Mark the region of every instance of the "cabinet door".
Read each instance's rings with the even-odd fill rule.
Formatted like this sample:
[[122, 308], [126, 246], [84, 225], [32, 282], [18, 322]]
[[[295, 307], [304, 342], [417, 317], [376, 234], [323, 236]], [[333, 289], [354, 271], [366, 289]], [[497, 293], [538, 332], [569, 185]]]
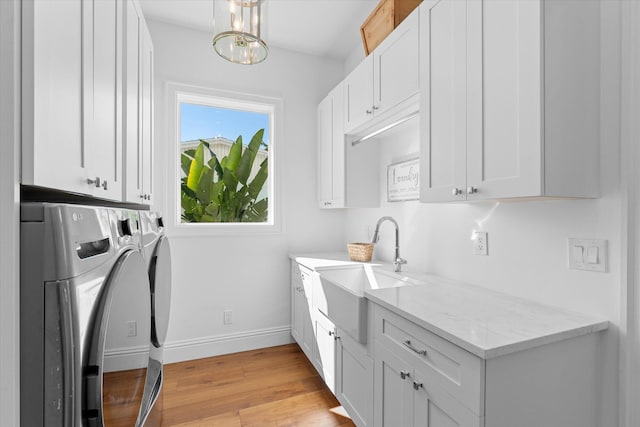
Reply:
[[317, 347], [314, 358], [314, 363], [317, 369], [323, 378], [328, 388], [335, 394], [335, 358], [336, 336], [336, 330], [334, 325], [329, 319], [316, 309], [313, 309], [313, 316], [315, 323], [316, 341]]
[[153, 117], [153, 85], [154, 81], [153, 76], [153, 72], [154, 68], [153, 63], [154, 58], [152, 40], [146, 25], [142, 25], [141, 54], [141, 71], [142, 75], [141, 80], [141, 143], [142, 150], [141, 159], [142, 189], [145, 196], [146, 203], [153, 204], [153, 156], [154, 140]]
[[414, 390], [414, 421], [413, 425], [416, 427], [481, 427], [481, 418], [472, 412], [457, 401], [442, 389], [439, 389], [435, 386], [427, 381], [428, 376], [421, 373], [419, 369], [414, 370], [414, 377], [412, 381], [412, 386]]
[[466, 177], [466, 41], [466, 2], [457, 0], [440, 0], [423, 3], [421, 7], [421, 71], [422, 75], [421, 102], [421, 202], [434, 202], [465, 199]]
[[477, 199], [534, 196], [542, 195], [542, 157], [541, 116], [542, 112], [541, 15], [542, 6], [539, 0], [526, 1], [468, 0], [468, 7], [468, 152], [468, 169], [467, 186], [478, 190], [473, 194], [469, 194], [468, 199]]
[[343, 86], [339, 85], [318, 105], [318, 199], [320, 208], [342, 208], [345, 204], [345, 152], [343, 122]]
[[93, 195], [97, 197], [120, 200], [122, 195], [121, 168], [122, 143], [121, 122], [121, 95], [122, 73], [121, 69], [122, 3], [115, 0], [87, 1], [83, 6], [85, 13], [85, 25], [91, 27], [86, 33], [84, 52], [84, 68], [85, 80], [84, 89], [85, 103], [84, 125], [88, 138], [86, 145], [87, 173], [90, 178], [96, 181]]
[[373, 426], [373, 362], [363, 349], [361, 345], [353, 340], [342, 330], [338, 329], [338, 339], [336, 343], [336, 376], [335, 395], [343, 406], [356, 425], [360, 427]]
[[140, 81], [142, 74], [140, 64], [140, 46], [142, 22], [142, 16], [137, 7], [137, 2], [127, 1], [125, 5], [124, 44], [124, 113], [124, 121], [125, 151], [124, 155], [125, 191], [125, 200], [134, 203], [143, 203], [142, 175], [140, 166], [142, 162], [141, 129], [141, 108]]
[[302, 346], [303, 338], [303, 316], [304, 306], [306, 302], [306, 299], [302, 293], [302, 284], [295, 264], [292, 264], [291, 273], [291, 320], [292, 336], [300, 346]]
[[346, 134], [366, 122], [373, 116], [373, 60], [374, 54], [370, 55], [358, 65], [344, 81], [344, 98], [345, 102], [344, 107], [344, 128]]
[[300, 269], [297, 263], [293, 262], [291, 270], [292, 295], [291, 308], [292, 335], [309, 360], [313, 360], [315, 344], [315, 334], [310, 313], [310, 300], [306, 294]]
[[79, 0], [63, 0], [57, 1], [36, 0], [22, 2], [22, 183], [42, 186], [91, 195], [92, 189], [86, 182], [85, 165], [86, 141], [82, 126], [83, 79], [82, 71], [83, 39], [83, 2]]
[[414, 406], [412, 380], [413, 373], [411, 366], [392, 352], [380, 345], [376, 345], [375, 352], [375, 363], [374, 418], [376, 427], [390, 427], [413, 426], [413, 414]]
[[386, 38], [372, 53], [374, 65], [373, 81], [374, 101], [373, 107], [375, 115], [383, 112], [405, 100], [418, 92], [420, 87], [419, 58], [419, 10], [416, 9], [390, 34]]

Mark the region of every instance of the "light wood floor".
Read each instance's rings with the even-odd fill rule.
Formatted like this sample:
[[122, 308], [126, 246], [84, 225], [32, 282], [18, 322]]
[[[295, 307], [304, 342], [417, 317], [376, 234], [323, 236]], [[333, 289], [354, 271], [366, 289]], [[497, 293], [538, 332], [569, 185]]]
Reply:
[[281, 346], [173, 364], [165, 365], [165, 377], [161, 427], [202, 427], [207, 426], [240, 427], [256, 426], [273, 427], [343, 427], [354, 426], [350, 419], [339, 414], [342, 408], [313, 367], [296, 344]]

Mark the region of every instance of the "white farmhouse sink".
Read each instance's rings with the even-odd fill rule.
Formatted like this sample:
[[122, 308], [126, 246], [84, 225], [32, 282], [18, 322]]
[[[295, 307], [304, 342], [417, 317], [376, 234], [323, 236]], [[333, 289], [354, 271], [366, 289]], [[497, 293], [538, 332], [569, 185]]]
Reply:
[[411, 279], [383, 269], [381, 267], [364, 264], [346, 266], [321, 268], [317, 269], [318, 276], [314, 279], [312, 299], [313, 304], [339, 327], [363, 344], [367, 342], [367, 305], [364, 296], [365, 291], [376, 289], [402, 286], [412, 284]]

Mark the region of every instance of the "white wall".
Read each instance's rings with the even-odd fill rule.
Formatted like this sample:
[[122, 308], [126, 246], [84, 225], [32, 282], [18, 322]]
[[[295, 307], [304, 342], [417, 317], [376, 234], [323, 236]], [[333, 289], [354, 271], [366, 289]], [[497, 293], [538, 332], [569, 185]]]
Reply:
[[[219, 58], [211, 49], [211, 34], [151, 21], [149, 25], [155, 52], [155, 82], [156, 166], [156, 208], [167, 212], [167, 155], [171, 141], [167, 136], [168, 121], [165, 102], [165, 83], [172, 82], [278, 98], [283, 100], [283, 139], [277, 142], [280, 181], [281, 232], [273, 235], [187, 237], [170, 235], [173, 261], [173, 288], [171, 317], [165, 355], [169, 361], [205, 356], [290, 341], [290, 282], [288, 253], [292, 251], [333, 250], [340, 248], [343, 240], [344, 211], [322, 211], [316, 208], [316, 105], [342, 76], [342, 63], [272, 48], [265, 63], [252, 66], [235, 65]], [[224, 327], [222, 311], [233, 309], [233, 324]]]
[[[602, 426], [613, 426], [617, 424], [618, 335], [621, 276], [620, 272], [621, 244], [620, 145], [620, 63], [619, 2], [602, 2], [601, 134], [601, 197], [594, 200], [428, 204], [414, 202], [386, 203], [386, 165], [419, 152], [418, 131], [416, 123], [409, 123], [392, 134], [377, 138], [380, 145], [381, 208], [349, 210], [347, 214], [347, 237], [349, 241], [361, 241], [369, 238], [367, 231], [383, 215], [392, 215], [400, 224], [401, 254], [409, 263], [403, 267], [406, 271], [427, 272], [467, 282], [552, 305], [605, 317], [613, 323], [603, 342], [602, 400], [599, 412]], [[596, 273], [567, 269], [567, 237], [603, 238], [609, 241], [609, 273]], [[373, 255], [387, 261], [392, 261], [394, 250], [393, 226], [383, 223], [380, 240]], [[487, 231], [489, 256], [474, 256], [471, 239], [473, 231]]]
[[19, 421], [19, 215], [19, 190], [18, 186], [20, 126], [19, 99], [20, 78], [19, 73], [19, 1], [0, 1], [0, 49], [2, 56], [0, 63], [0, 426], [19, 426]]

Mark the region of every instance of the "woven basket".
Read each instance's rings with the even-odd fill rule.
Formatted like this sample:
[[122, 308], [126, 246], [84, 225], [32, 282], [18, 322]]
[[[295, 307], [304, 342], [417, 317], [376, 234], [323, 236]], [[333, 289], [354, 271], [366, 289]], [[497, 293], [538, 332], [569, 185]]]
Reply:
[[370, 262], [372, 258], [374, 243], [348, 243], [348, 252], [349, 256], [352, 261], [366, 262]]

